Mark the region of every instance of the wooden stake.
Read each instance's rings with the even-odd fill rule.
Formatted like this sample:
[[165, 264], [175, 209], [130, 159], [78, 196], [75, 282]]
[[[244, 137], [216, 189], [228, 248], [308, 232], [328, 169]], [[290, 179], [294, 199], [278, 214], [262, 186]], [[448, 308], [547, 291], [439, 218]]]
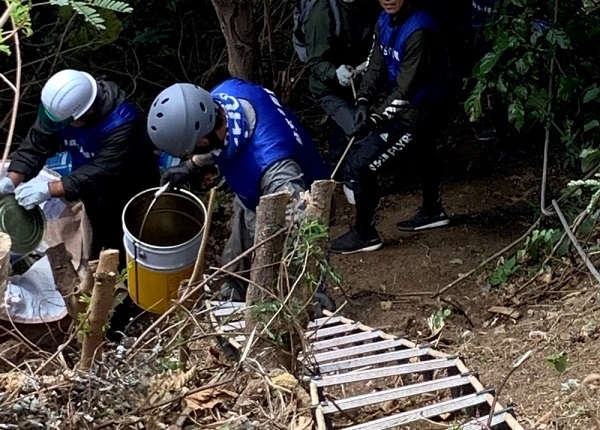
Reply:
[[94, 360], [100, 360], [102, 356], [102, 345], [104, 341], [104, 332], [110, 316], [110, 312], [112, 308], [114, 288], [118, 278], [119, 250], [106, 250], [101, 252], [97, 270], [93, 277], [95, 281], [89, 310], [88, 325], [83, 335], [83, 342], [82, 355], [80, 365], [81, 370], [86, 371], [90, 369]]
[[76, 322], [80, 312], [85, 312], [85, 305], [79, 303], [80, 293], [80, 287], [81, 281], [72, 263], [70, 253], [68, 252], [64, 243], [48, 248], [46, 252], [50, 265], [56, 287], [61, 294], [65, 302], [69, 316]]

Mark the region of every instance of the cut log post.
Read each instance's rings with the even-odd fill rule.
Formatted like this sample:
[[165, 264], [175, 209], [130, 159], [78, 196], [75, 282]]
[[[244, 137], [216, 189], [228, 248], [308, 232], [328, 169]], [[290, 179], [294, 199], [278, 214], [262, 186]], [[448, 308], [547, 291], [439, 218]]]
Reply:
[[54, 280], [57, 289], [61, 294], [65, 302], [69, 316], [75, 321], [77, 321], [79, 313], [85, 309], [79, 301], [80, 296], [79, 292], [81, 281], [72, 263], [70, 253], [68, 252], [64, 243], [61, 243], [47, 249], [46, 254], [48, 257]]
[[[4, 233], [0, 233], [0, 298], [1, 302], [0, 303], [4, 303], [4, 299], [6, 291], [9, 276], [11, 272], [10, 251], [12, 243], [10, 236]], [[4, 313], [4, 307], [1, 308], [0, 313]]]
[[328, 227], [331, 216], [332, 199], [336, 184], [334, 180], [319, 180], [312, 184], [310, 192], [305, 193], [303, 197], [306, 205], [305, 216], [309, 219], [322, 221]]
[[112, 308], [114, 288], [117, 282], [118, 276], [119, 250], [106, 250], [101, 252], [97, 269], [94, 275], [94, 285], [88, 314], [87, 325], [84, 330], [83, 337], [83, 345], [80, 365], [80, 369], [84, 371], [89, 370], [95, 360], [100, 360], [102, 356], [102, 345], [104, 341], [105, 333], [105, 328], [109, 320]]
[[[275, 286], [278, 276], [277, 264], [280, 259], [284, 241], [284, 237], [280, 236], [266, 243], [255, 250], [250, 276], [250, 281], [246, 297], [246, 306], [249, 310], [253, 305], [262, 303], [273, 298], [273, 294], [277, 295]], [[260, 197], [259, 204], [256, 213], [255, 244], [263, 240], [285, 225], [285, 215], [286, 207], [290, 200], [290, 194], [284, 191]], [[251, 315], [251, 311], [246, 311], [246, 326], [250, 332], [258, 323]]]
[[[250, 275], [250, 281], [246, 296], [246, 303], [245, 320], [247, 333], [251, 333], [256, 328], [259, 335], [264, 324], [256, 310], [254, 305], [260, 305], [266, 302], [273, 302], [280, 298], [280, 294], [277, 290], [277, 286], [279, 263], [281, 259], [284, 240], [283, 235], [265, 243], [255, 250]], [[286, 207], [291, 197], [287, 191], [261, 196], [256, 213], [255, 244], [261, 242], [285, 225], [285, 217]], [[281, 360], [282, 351], [269, 342], [259, 338], [255, 348], [263, 353], [261, 360], [271, 368], [282, 364], [287, 367], [286, 363], [292, 360]]]

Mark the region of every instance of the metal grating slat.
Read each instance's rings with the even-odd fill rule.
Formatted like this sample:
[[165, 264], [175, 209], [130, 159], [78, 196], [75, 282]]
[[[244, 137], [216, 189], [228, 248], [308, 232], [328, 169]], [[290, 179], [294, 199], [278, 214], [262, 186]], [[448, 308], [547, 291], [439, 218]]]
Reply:
[[427, 354], [428, 350], [427, 348], [419, 348], [415, 349], [409, 349], [385, 353], [346, 360], [333, 362], [329, 363], [319, 364], [317, 368], [321, 374], [337, 371], [353, 369], [381, 364], [389, 362], [404, 360], [422, 356]]
[[481, 392], [438, 403], [398, 414], [389, 416], [365, 423], [346, 427], [345, 430], [383, 430], [392, 428], [397, 426], [415, 422], [424, 419], [429, 419], [447, 413], [458, 411], [470, 407], [479, 405], [487, 402], [486, 398], [487, 392]]
[[[486, 424], [489, 418], [486, 414], [486, 416], [468, 422], [468, 423], [460, 425], [460, 430], [487, 430]], [[506, 410], [500, 411], [495, 413], [492, 419], [491, 426], [492, 428], [498, 425], [505, 423], [504, 415], [509, 410], [505, 409]]]
[[312, 331], [308, 331], [305, 335], [305, 338], [310, 338], [314, 339], [317, 338], [321, 338], [327, 336], [337, 335], [355, 330], [357, 329], [358, 322], [351, 324], [346, 324], [338, 325], [331, 327], [322, 328], [318, 328]]
[[453, 376], [401, 387], [338, 400], [334, 402], [330, 401], [322, 403], [324, 413], [328, 414], [340, 411], [346, 411], [379, 403], [398, 399], [437, 391], [466, 385], [470, 384], [469, 375], [457, 375]]
[[400, 339], [396, 339], [392, 340], [386, 340], [358, 346], [331, 351], [313, 354], [308, 356], [308, 358], [315, 361], [320, 364], [324, 362], [342, 358], [348, 358], [353, 356], [385, 350], [404, 346], [405, 344], [404, 340]]
[[311, 351], [336, 347], [340, 347], [340, 346], [372, 339], [379, 338], [381, 332], [373, 330], [375, 331], [370, 331], [353, 334], [331, 339], [320, 341], [315, 342], [310, 345]]
[[453, 359], [436, 359], [422, 362], [412, 363], [378, 368], [367, 370], [321, 377], [315, 380], [317, 387], [323, 387], [375, 379], [393, 376], [404, 375], [414, 373], [419, 373], [452, 367], [456, 367]]
[[308, 329], [313, 329], [316, 327], [323, 327], [328, 325], [340, 323], [341, 317], [337, 316], [335, 317], [325, 317], [319, 318], [308, 323]]

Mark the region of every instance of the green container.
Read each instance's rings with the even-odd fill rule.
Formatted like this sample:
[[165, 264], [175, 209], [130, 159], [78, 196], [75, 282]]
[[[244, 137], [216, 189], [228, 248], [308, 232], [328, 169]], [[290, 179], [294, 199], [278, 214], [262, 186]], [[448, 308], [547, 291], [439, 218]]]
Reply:
[[0, 231], [9, 235], [12, 241], [11, 252], [20, 255], [27, 255], [36, 249], [44, 238], [46, 226], [46, 222], [43, 211], [37, 206], [31, 210], [27, 210], [18, 204], [13, 193], [0, 197]]

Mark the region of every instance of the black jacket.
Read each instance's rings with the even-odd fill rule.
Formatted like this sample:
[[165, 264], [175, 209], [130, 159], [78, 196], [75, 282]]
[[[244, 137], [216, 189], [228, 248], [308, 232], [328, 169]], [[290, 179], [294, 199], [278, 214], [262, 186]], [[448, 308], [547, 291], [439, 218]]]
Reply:
[[[65, 199], [70, 201], [95, 199], [99, 195], [111, 194], [123, 196], [158, 184], [158, 165], [153, 152], [154, 148], [146, 134], [144, 122], [140, 120], [126, 123], [113, 129], [101, 143], [101, 148], [89, 163], [76, 169], [70, 174], [61, 178], [65, 192]], [[43, 167], [48, 158], [62, 150], [58, 133], [48, 132], [37, 119], [26, 137], [12, 156], [8, 170], [24, 174], [26, 181], [36, 176]], [[93, 112], [87, 122], [90, 126], [99, 122], [106, 117], [125, 100], [125, 92], [114, 82], [98, 80], [98, 94], [93, 106]]]
[[352, 96], [351, 89], [343, 87], [339, 84], [336, 75], [336, 69], [342, 65], [357, 66], [366, 60], [372, 43], [375, 24], [381, 10], [373, 0], [357, 0], [352, 3], [346, 3], [340, 0], [336, 0], [340, 16], [340, 36], [335, 35], [335, 23], [329, 0], [319, 0], [315, 5], [306, 24], [306, 42], [308, 57], [307, 62], [310, 68], [309, 83], [309, 89], [316, 98], [332, 94]]
[[[381, 119], [390, 119], [390, 112], [396, 111], [395, 118], [403, 121], [410, 125], [414, 125], [422, 121], [435, 111], [446, 107], [441, 105], [435, 106], [421, 106], [417, 107], [409, 105], [397, 110], [392, 102], [399, 100], [411, 100], [424, 83], [428, 81], [434, 73], [438, 75], [441, 70], [447, 70], [447, 56], [440, 32], [427, 29], [417, 30], [407, 39], [403, 56], [400, 60], [400, 70], [398, 74], [395, 89], [380, 102], [378, 100], [378, 94], [385, 89], [388, 73], [388, 67], [379, 42], [379, 27], [377, 26], [375, 32], [375, 36], [369, 59], [369, 63], [356, 98], [372, 106], [372, 112]], [[394, 26], [402, 25], [416, 9], [410, 4], [391, 18], [390, 24]]]

